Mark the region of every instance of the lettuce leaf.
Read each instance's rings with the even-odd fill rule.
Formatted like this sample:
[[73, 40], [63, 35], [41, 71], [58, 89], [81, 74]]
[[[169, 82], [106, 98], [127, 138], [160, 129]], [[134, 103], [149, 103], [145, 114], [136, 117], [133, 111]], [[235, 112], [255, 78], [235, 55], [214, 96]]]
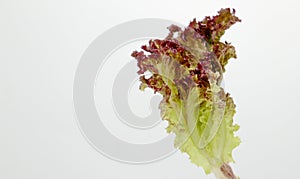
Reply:
[[[174, 145], [183, 152], [188, 154], [192, 163], [202, 167], [207, 174], [212, 172], [219, 178], [228, 178], [232, 179], [236, 178], [231, 169], [227, 163], [234, 162], [232, 155], [232, 151], [240, 144], [240, 139], [234, 135], [239, 128], [239, 126], [233, 123], [233, 117], [235, 113], [235, 105], [232, 98], [221, 86], [224, 71], [229, 59], [236, 58], [235, 48], [229, 43], [220, 41], [221, 37], [230, 26], [241, 20], [235, 16], [235, 10], [228, 9], [221, 9], [216, 16], [210, 17], [205, 17], [204, 20], [197, 22], [195, 18], [186, 28], [182, 29], [178, 26], [172, 25], [168, 28], [170, 31], [169, 35], [163, 40], [158, 39], [150, 40], [148, 45], [142, 46], [143, 51], [135, 51], [131, 54], [137, 61], [141, 84], [139, 89], [152, 88], [155, 93], [159, 93], [164, 97], [159, 105], [162, 119], [168, 121], [167, 132], [176, 134]], [[151, 72], [151, 77], [145, 77], [145, 72]]]

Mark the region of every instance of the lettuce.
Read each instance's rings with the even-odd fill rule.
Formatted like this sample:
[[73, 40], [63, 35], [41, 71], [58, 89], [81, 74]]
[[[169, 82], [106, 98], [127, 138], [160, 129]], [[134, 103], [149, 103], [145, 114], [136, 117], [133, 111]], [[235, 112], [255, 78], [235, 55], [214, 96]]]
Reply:
[[[182, 29], [178, 26], [172, 25], [168, 28], [170, 32], [168, 36], [162, 40], [158, 39], [150, 40], [148, 45], [141, 46], [142, 51], [135, 51], [131, 54], [137, 61], [141, 84], [139, 89], [152, 88], [155, 93], [159, 93], [164, 97], [159, 105], [162, 119], [168, 121], [167, 133], [175, 133], [175, 146], [183, 152], [188, 154], [192, 163], [202, 167], [207, 174], [214, 173], [217, 178], [234, 179], [236, 178], [228, 163], [233, 162], [232, 152], [240, 143], [240, 139], [233, 134], [239, 129], [239, 126], [233, 123], [233, 117], [235, 113], [235, 104], [229, 94], [225, 92], [221, 85], [224, 70], [229, 59], [236, 58], [235, 48], [229, 43], [220, 41], [221, 37], [230, 26], [241, 20], [235, 16], [235, 10], [228, 9], [221, 9], [216, 16], [210, 17], [205, 17], [204, 20], [197, 22], [195, 18], [186, 28]], [[146, 78], [145, 72], [150, 72], [151, 76]]]

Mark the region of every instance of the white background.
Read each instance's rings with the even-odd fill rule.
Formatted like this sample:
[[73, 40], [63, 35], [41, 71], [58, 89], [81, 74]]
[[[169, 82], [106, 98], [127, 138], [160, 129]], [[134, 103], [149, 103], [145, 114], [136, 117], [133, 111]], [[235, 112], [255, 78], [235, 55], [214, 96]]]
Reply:
[[300, 156], [298, 152], [300, 148], [300, 108], [299, 57], [300, 24], [298, 11], [300, 7], [299, 1], [293, 0], [278, 1], [274, 0], [230, 1], [203, 0], [165, 1], [160, 0], [146, 1], [141, 0], [135, 1], [99, 1], [88, 0], [84, 1], [56, 0], [0, 0], [0, 7], [0, 178], [7, 179], [77, 179], [122, 178], [143, 179], [185, 178], [194, 179], [214, 177], [205, 175], [202, 170], [190, 163], [187, 157], [179, 152], [161, 162], [145, 165], [134, 165], [122, 164], [108, 159], [97, 152], [85, 141], [75, 121], [72, 100], [72, 86], [76, 67], [83, 52], [96, 37], [106, 30], [120, 23], [139, 18], [163, 18], [186, 24], [195, 17], [201, 19], [207, 15], [213, 15], [222, 7], [235, 7], [237, 14], [243, 21], [228, 31], [224, 38], [236, 46], [239, 58], [228, 65], [226, 75], [226, 90], [232, 94], [237, 105], [236, 121], [241, 127], [239, 133], [243, 142], [234, 152], [236, 163], [233, 168], [242, 179], [266, 179], [300, 178], [299, 166]]

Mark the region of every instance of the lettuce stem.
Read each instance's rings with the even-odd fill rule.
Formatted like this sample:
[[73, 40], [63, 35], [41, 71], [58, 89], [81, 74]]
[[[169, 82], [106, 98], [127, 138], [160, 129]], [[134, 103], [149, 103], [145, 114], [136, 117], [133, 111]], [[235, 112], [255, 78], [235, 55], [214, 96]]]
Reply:
[[213, 172], [216, 177], [216, 179], [239, 179], [239, 177], [235, 176], [235, 174], [233, 172], [232, 168], [229, 166], [231, 165], [229, 165], [225, 163], [226, 164], [224, 164], [219, 168], [214, 168], [212, 172]]

